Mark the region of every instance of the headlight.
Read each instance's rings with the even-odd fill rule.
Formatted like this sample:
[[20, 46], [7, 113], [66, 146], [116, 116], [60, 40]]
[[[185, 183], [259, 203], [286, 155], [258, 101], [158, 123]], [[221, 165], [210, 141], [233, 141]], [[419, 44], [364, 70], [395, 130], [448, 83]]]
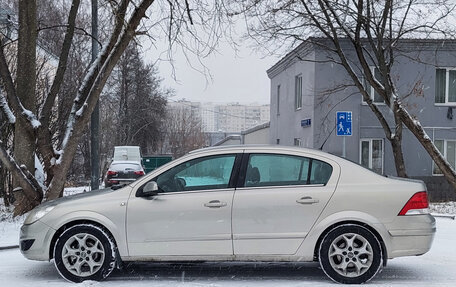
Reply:
[[39, 208], [35, 210], [32, 210], [23, 223], [27, 225], [35, 222], [40, 219], [52, 210], [56, 206], [49, 206], [45, 207]]

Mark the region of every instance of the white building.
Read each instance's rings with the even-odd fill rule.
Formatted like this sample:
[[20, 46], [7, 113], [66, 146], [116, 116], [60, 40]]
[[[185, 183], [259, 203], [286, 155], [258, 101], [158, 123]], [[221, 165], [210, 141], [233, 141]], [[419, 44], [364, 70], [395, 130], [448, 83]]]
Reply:
[[200, 107], [201, 109], [201, 117], [203, 129], [206, 132], [213, 132], [217, 131], [218, 106], [213, 103], [208, 102], [210, 103], [202, 103]]
[[206, 102], [208, 103], [192, 102], [184, 100], [177, 101], [168, 101], [168, 108], [183, 108], [191, 110], [195, 115], [201, 118], [201, 121], [204, 132], [214, 132], [237, 133], [244, 131], [256, 126], [269, 122], [270, 114], [269, 104], [265, 105], [253, 104], [245, 105], [237, 103], [231, 103], [227, 104]]
[[269, 105], [259, 105], [255, 104], [247, 105], [243, 105], [237, 103], [233, 104], [220, 105], [219, 108], [218, 122], [219, 124], [218, 129], [225, 132], [240, 132], [251, 128], [258, 125], [268, 122], [270, 117], [269, 109]]

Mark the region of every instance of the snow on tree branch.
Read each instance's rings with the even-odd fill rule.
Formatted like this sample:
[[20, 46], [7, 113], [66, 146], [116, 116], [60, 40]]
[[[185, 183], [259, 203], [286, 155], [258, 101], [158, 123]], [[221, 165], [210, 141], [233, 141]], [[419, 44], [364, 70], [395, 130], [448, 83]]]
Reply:
[[4, 96], [2, 91], [0, 89], [0, 107], [6, 116], [10, 124], [14, 124], [16, 122], [16, 118], [13, 113], [9, 106], [5, 97]]

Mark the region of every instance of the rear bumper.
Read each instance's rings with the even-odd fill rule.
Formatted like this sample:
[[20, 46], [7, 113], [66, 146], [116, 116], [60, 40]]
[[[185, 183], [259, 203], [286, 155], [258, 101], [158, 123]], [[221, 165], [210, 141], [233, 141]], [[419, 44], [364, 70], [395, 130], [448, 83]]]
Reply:
[[412, 256], [424, 254], [430, 250], [436, 230], [436, 226], [435, 219], [430, 215], [418, 215], [414, 216], [401, 216], [392, 224], [388, 226], [389, 238], [389, 243], [388, 258], [392, 258], [406, 256]]

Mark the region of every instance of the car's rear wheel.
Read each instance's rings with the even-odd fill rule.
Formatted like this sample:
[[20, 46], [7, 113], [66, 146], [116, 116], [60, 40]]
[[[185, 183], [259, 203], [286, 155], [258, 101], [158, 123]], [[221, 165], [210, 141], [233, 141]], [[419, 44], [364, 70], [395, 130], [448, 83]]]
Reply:
[[111, 273], [115, 266], [115, 260], [116, 248], [111, 236], [106, 233], [102, 228], [91, 224], [80, 224], [72, 227], [64, 231], [59, 237], [54, 248], [54, 255], [55, 265], [62, 277], [73, 282], [81, 282], [87, 280], [94, 280], [99, 281], [104, 279]]
[[382, 251], [380, 243], [374, 234], [366, 228], [359, 225], [351, 224], [346, 224], [335, 227], [327, 233], [321, 242], [319, 250], [319, 259], [321, 267], [328, 277], [337, 282], [347, 284], [359, 284], [364, 283], [372, 279], [382, 268]]

